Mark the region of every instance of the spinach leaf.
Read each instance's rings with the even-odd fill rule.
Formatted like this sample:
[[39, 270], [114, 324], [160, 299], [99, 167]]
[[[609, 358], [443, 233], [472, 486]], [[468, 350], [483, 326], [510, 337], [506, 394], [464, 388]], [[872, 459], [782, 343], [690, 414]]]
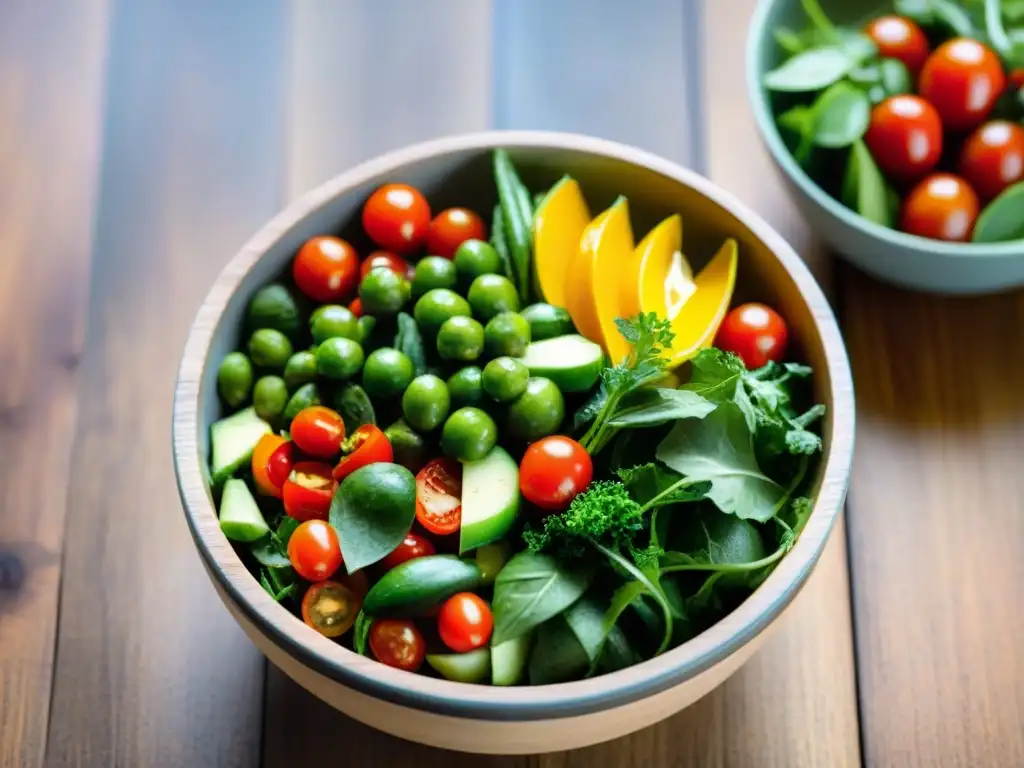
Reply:
[[596, 666], [600, 658], [604, 643], [608, 633], [604, 626], [604, 611], [598, 603], [596, 599], [590, 596], [585, 596], [572, 605], [563, 615], [586, 654], [592, 667]]
[[335, 408], [341, 416], [346, 428], [346, 432], [350, 435], [361, 426], [376, 423], [376, 417], [373, 405], [364, 389], [360, 385], [351, 382], [343, 384], [336, 392], [334, 398]]
[[715, 405], [693, 391], [668, 389], [657, 387], [647, 387], [633, 393], [622, 400], [621, 404], [612, 414], [607, 422], [609, 426], [618, 428], [651, 426], [684, 418], [702, 418], [714, 409]]
[[976, 222], [972, 237], [974, 243], [991, 243], [1024, 240], [1024, 182], [1020, 182], [1006, 190], [985, 207]]
[[853, 143], [843, 182], [843, 202], [849, 207], [869, 220], [886, 227], [891, 227], [893, 222], [893, 211], [891, 203], [891, 193], [881, 172], [862, 139]]
[[871, 104], [865, 92], [848, 82], [841, 80], [828, 88], [819, 96], [812, 108], [813, 114], [813, 140], [817, 145], [833, 149], [847, 147], [864, 136], [870, 120]]
[[659, 506], [696, 501], [705, 497], [710, 487], [710, 483], [700, 482], [695, 483], [657, 463], [651, 462], [630, 468], [621, 468], [617, 471], [631, 497], [647, 509]]
[[913, 78], [907, 66], [900, 59], [890, 58], [884, 58], [879, 62], [879, 67], [881, 83], [887, 96], [912, 93], [914, 89]]
[[764, 523], [777, 513], [776, 506], [783, 497], [784, 489], [761, 472], [754, 453], [753, 437], [743, 414], [735, 403], [724, 403], [702, 420], [690, 419], [680, 421], [658, 447], [656, 458], [694, 482], [708, 481], [711, 485], [708, 496], [722, 511], [746, 519], [754, 519]]
[[666, 551], [660, 558], [662, 565], [701, 563], [716, 565], [729, 565], [753, 563], [762, 560], [767, 554], [760, 532], [749, 522], [731, 515], [725, 515], [713, 509], [702, 509], [699, 514], [689, 516], [674, 538], [673, 545], [681, 547], [682, 551]]
[[530, 685], [540, 685], [558, 683], [580, 678], [585, 675], [590, 665], [588, 655], [563, 615], [557, 615], [539, 626], [535, 642], [530, 655], [528, 670]]
[[373, 622], [373, 619], [360, 610], [355, 621], [353, 631], [353, 647], [356, 653], [363, 655], [368, 655], [368, 635]]
[[515, 555], [499, 573], [495, 582], [493, 606], [494, 624], [492, 643], [496, 645], [520, 636], [562, 612], [578, 600], [590, 584], [592, 573], [586, 570], [567, 567], [551, 557], [526, 550]]
[[840, 80], [847, 75], [857, 62], [849, 53], [838, 46], [813, 48], [796, 55], [765, 75], [763, 80], [765, 87], [771, 90], [783, 92], [803, 92], [820, 90]]
[[420, 376], [427, 372], [427, 364], [423, 340], [414, 318], [405, 312], [399, 312], [397, 316], [397, 331], [394, 342], [394, 348], [406, 354], [412, 362], [415, 376]]

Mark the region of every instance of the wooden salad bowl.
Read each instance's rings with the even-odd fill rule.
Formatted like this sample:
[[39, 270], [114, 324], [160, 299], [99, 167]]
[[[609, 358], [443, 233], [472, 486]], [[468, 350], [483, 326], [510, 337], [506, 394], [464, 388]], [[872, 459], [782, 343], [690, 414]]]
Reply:
[[[376, 158], [342, 174], [300, 198], [261, 229], [224, 268], [200, 308], [184, 349], [174, 401], [173, 437], [176, 472], [186, 518], [203, 563], [221, 599], [249, 637], [271, 661], [302, 686], [347, 715], [388, 733], [438, 747], [481, 753], [531, 753], [576, 748], [619, 737], [670, 716], [711, 691], [749, 659], [804, 585], [822, 552], [846, 495], [854, 438], [854, 401], [850, 368], [836, 320], [819, 286], [793, 249], [760, 217], [702, 176], [636, 148], [581, 135], [516, 131], [466, 134], [423, 143]], [[238, 343], [247, 301], [256, 290], [286, 269], [299, 246], [312, 235], [342, 232], [358, 220], [363, 201], [382, 183], [399, 180], [417, 186], [440, 208], [473, 200], [476, 209], [489, 212], [496, 198], [489, 159], [495, 147], [507, 147], [528, 185], [543, 189], [567, 172], [577, 179], [597, 211], [623, 193], [629, 199], [636, 231], [645, 231], [671, 213], [683, 215], [685, 253], [697, 269], [713, 255], [727, 236], [738, 240], [740, 255], [737, 299], [756, 298], [775, 306], [789, 322], [795, 356], [813, 365], [816, 402], [826, 403], [823, 456], [815, 479], [813, 512], [799, 540], [764, 583], [737, 609], [703, 633], [661, 656], [613, 673], [563, 684], [506, 688], [463, 684], [403, 672], [360, 656], [313, 631], [270, 597], [247, 569], [219, 528], [208, 473], [209, 427], [220, 415], [216, 386], [217, 362]]]

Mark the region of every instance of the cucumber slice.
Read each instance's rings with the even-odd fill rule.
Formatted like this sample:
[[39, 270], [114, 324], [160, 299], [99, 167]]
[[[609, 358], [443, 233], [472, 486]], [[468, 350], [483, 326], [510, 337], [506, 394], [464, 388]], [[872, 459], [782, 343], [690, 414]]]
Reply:
[[605, 364], [603, 349], [599, 345], [579, 335], [573, 334], [531, 343], [521, 361], [526, 365], [532, 376], [548, 378], [556, 384], [562, 392], [582, 392], [588, 390], [595, 385]]
[[250, 543], [258, 540], [267, 535], [270, 529], [244, 480], [230, 478], [225, 481], [220, 504], [219, 515], [220, 528], [226, 537], [234, 541]]
[[503, 448], [496, 446], [482, 460], [463, 463], [462, 517], [460, 535], [460, 554], [501, 539], [511, 528], [518, 513], [520, 498], [517, 463]]
[[253, 449], [262, 436], [272, 432], [271, 426], [257, 416], [255, 410], [250, 407], [214, 423], [211, 427], [211, 471], [213, 484], [217, 486], [233, 475], [242, 465], [251, 460]]
[[492, 684], [496, 686], [508, 686], [518, 684], [521, 680], [526, 668], [532, 632], [528, 633], [491, 647]]
[[467, 653], [449, 654], [432, 654], [426, 656], [426, 660], [430, 666], [448, 680], [465, 683], [479, 683], [487, 679], [491, 671], [491, 649], [485, 647]]

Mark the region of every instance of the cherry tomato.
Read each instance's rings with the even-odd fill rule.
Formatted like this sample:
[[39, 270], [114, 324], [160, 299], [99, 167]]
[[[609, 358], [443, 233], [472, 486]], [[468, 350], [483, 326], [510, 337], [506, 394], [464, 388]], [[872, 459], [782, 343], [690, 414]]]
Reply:
[[291, 422], [290, 433], [293, 441], [303, 452], [318, 458], [332, 458], [340, 452], [345, 435], [344, 423], [340, 415], [332, 409], [322, 406], [310, 406], [300, 411]]
[[446, 535], [458, 531], [461, 523], [461, 496], [462, 490], [461, 467], [457, 461], [447, 458], [436, 458], [427, 463], [416, 476], [416, 517], [419, 522], [428, 532], [439, 535]]
[[438, 619], [438, 632], [443, 642], [452, 650], [459, 653], [469, 652], [485, 645], [490, 638], [493, 627], [493, 618], [491, 610], [487, 603], [475, 594], [464, 592], [453, 595], [443, 604]]
[[900, 228], [905, 232], [927, 238], [950, 241], [965, 241], [969, 239], [980, 209], [980, 202], [976, 193], [964, 179], [948, 173], [936, 173], [927, 178], [914, 188], [904, 201], [901, 216]]
[[349, 305], [350, 310], [357, 318], [363, 315], [361, 299], [357, 297]]
[[300, 249], [293, 262], [293, 277], [300, 290], [315, 301], [336, 303], [347, 299], [357, 290], [359, 261], [355, 251], [349, 243], [336, 237], [312, 237]]
[[425, 240], [431, 217], [429, 205], [423, 195], [415, 188], [405, 184], [387, 184], [375, 191], [365, 204], [362, 215], [363, 226], [368, 236], [381, 248], [400, 254], [408, 254], [417, 250]]
[[293, 443], [280, 436], [273, 434], [265, 434], [254, 448], [251, 463], [253, 478], [258, 490], [265, 495], [281, 498], [283, 486], [291, 471], [294, 461]]
[[321, 519], [311, 519], [300, 524], [291, 535], [287, 546], [289, 559], [296, 572], [304, 579], [314, 582], [323, 581], [331, 577], [342, 564], [342, 556], [338, 536], [331, 525]]
[[393, 453], [391, 444], [384, 433], [374, 425], [367, 424], [360, 427], [346, 440], [342, 444], [343, 455], [333, 471], [333, 478], [339, 482], [345, 477], [361, 467], [375, 463], [389, 463], [393, 461]]
[[1019, 90], [1024, 89], [1024, 67], [1012, 70], [1009, 76], [1009, 87], [1014, 90]]
[[360, 280], [364, 279], [369, 272], [378, 267], [384, 267], [409, 280], [413, 278], [414, 268], [403, 258], [387, 251], [373, 251], [362, 263], [360, 270]]
[[427, 249], [429, 253], [451, 259], [460, 245], [468, 239], [486, 240], [486, 228], [480, 216], [468, 209], [455, 207], [447, 209], [438, 214], [430, 224], [427, 239]]
[[389, 569], [393, 568], [407, 561], [421, 557], [435, 554], [436, 550], [433, 544], [426, 538], [410, 531], [396, 549], [386, 556], [383, 560], [383, 564]]
[[904, 17], [889, 15], [874, 19], [865, 27], [865, 33], [875, 42], [881, 56], [900, 60], [910, 71], [915, 76], [919, 73], [929, 55], [930, 49], [927, 37], [919, 26], [912, 21]]
[[968, 38], [955, 38], [939, 46], [928, 58], [921, 72], [918, 93], [935, 106], [946, 129], [957, 131], [969, 130], [981, 124], [987, 117], [1006, 86], [1006, 77], [998, 56], [989, 48], [976, 40]]
[[326, 637], [331, 638], [339, 637], [349, 630], [354, 623], [362, 604], [362, 597], [354, 593], [348, 586], [337, 581], [322, 581], [309, 587], [302, 601], [302, 616], [305, 623]]
[[587, 487], [592, 479], [593, 467], [589, 454], [577, 441], [564, 436], [554, 435], [542, 439], [529, 445], [521, 461], [519, 477], [521, 492], [526, 499], [546, 510], [562, 510], [568, 507], [573, 498]]
[[750, 371], [759, 368], [771, 361], [779, 362], [785, 354], [788, 341], [788, 328], [782, 317], [768, 306], [757, 303], [748, 303], [732, 309], [724, 320], [717, 333], [715, 344], [717, 348], [737, 354]]
[[1024, 179], [1024, 128], [1014, 123], [999, 120], [987, 123], [970, 136], [964, 145], [960, 162], [960, 172], [977, 193], [982, 201], [989, 201], [997, 196], [1010, 185]]
[[412, 621], [397, 619], [380, 619], [373, 622], [369, 632], [369, 644], [372, 654], [383, 664], [407, 671], [416, 671], [423, 663], [426, 651], [426, 643], [420, 631]]
[[938, 113], [933, 106], [926, 101], [914, 95], [898, 95], [890, 97], [873, 108], [865, 141], [872, 155], [883, 172], [892, 178], [904, 180], [917, 180], [933, 169], [941, 157], [943, 141], [942, 124]]
[[296, 463], [283, 486], [283, 502], [286, 513], [291, 517], [300, 521], [305, 521], [315, 519], [326, 520], [336, 484], [331, 475], [331, 467], [327, 464], [309, 461]]

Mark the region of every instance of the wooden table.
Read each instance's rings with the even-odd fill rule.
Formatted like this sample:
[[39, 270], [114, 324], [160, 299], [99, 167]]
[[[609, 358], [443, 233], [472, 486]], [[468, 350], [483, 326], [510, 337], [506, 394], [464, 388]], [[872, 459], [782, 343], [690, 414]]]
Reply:
[[[1019, 294], [951, 301], [898, 291], [827, 259], [790, 205], [755, 135], [744, 91], [743, 44], [751, 0], [167, 0], [3, 0], [0, 17], [0, 437], [0, 766], [160, 766], [615, 766], [1024, 766], [1024, 599], [1024, 471], [1024, 305]], [[796, 606], [762, 652], [727, 684], [687, 711], [631, 737], [576, 753], [497, 759], [443, 753], [382, 736], [329, 710], [266, 664], [225, 612], [200, 568], [180, 512], [170, 458], [170, 402], [176, 363], [193, 313], [217, 271], [257, 226], [297, 194], [365, 157], [423, 138], [490, 127], [531, 127], [581, 131], [633, 143], [698, 169], [751, 203], [803, 252], [832, 294], [847, 337], [858, 389], [858, 450], [845, 521]]]

